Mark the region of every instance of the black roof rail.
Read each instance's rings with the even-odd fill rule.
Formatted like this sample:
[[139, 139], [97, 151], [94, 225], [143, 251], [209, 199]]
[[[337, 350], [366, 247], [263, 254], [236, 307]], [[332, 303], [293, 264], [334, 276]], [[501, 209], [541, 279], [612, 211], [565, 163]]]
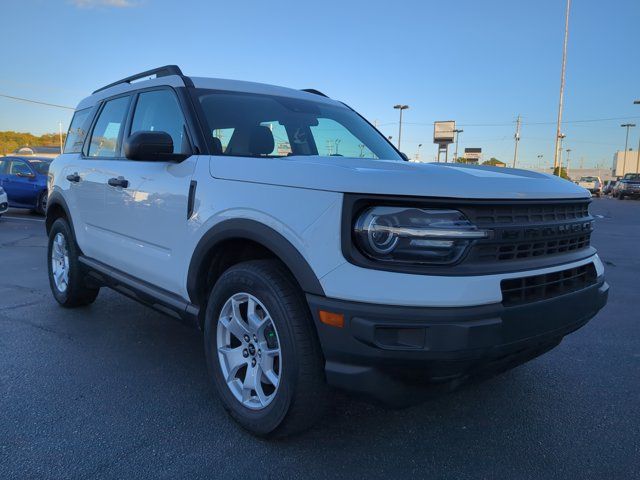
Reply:
[[186, 85], [188, 79], [190, 84], [191, 83], [189, 78], [184, 76], [180, 68], [176, 65], [167, 65], [165, 66], [159, 67], [130, 76], [109, 84], [94, 91], [94, 94], [120, 84], [125, 83], [131, 83], [132, 81], [155, 75], [157, 78], [172, 75], [177, 75], [185, 79]]
[[327, 95], [315, 89], [310, 88], [308, 89], [302, 89], [301, 91], [307, 92], [312, 94], [319, 95], [324, 97], [329, 98]]

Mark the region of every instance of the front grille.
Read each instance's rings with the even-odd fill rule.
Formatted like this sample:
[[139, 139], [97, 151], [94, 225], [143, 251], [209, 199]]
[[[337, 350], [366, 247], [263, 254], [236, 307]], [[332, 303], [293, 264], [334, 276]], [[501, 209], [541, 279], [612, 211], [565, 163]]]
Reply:
[[590, 264], [550, 273], [518, 278], [501, 280], [501, 288], [504, 306], [513, 306], [552, 298], [585, 288], [596, 283], [597, 277], [595, 267], [591, 262]]
[[560, 222], [568, 220], [577, 220], [589, 217], [588, 207], [589, 203], [585, 201], [565, 203], [543, 203], [527, 205], [481, 205], [473, 207], [469, 212], [469, 219], [474, 223], [480, 225], [526, 224], [537, 223]]
[[521, 242], [511, 243], [504, 245], [493, 245], [481, 246], [477, 248], [477, 255], [479, 259], [486, 260], [498, 260], [498, 261], [522, 259], [552, 255], [579, 250], [590, 246], [590, 234], [585, 234], [564, 238], [534, 242]]
[[565, 254], [589, 248], [593, 223], [593, 219], [588, 212], [589, 200], [545, 202], [522, 204], [495, 204], [466, 206], [462, 209], [467, 218], [480, 228], [490, 230], [492, 234], [491, 238], [477, 241], [471, 249], [466, 259], [468, 263], [482, 264], [534, 259]]

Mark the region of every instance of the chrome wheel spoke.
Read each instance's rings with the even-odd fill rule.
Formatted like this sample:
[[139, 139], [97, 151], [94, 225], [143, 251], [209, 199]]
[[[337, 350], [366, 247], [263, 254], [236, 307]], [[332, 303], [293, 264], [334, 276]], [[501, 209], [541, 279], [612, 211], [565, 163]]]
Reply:
[[230, 333], [234, 335], [238, 340], [243, 340], [244, 336], [249, 334], [249, 332], [243, 321], [234, 315], [226, 318], [221, 318], [220, 321]]
[[219, 353], [223, 355], [226, 361], [227, 365], [227, 382], [232, 381], [235, 377], [239, 369], [244, 366], [248, 364], [247, 359], [243, 355], [243, 347], [230, 348], [232, 347], [222, 347], [218, 349]]

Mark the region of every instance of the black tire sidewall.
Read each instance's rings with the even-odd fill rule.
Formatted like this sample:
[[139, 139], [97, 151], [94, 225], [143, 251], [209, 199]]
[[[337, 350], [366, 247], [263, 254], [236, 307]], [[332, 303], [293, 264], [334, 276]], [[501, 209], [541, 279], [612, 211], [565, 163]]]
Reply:
[[[204, 333], [206, 358], [210, 376], [227, 411], [244, 427], [256, 434], [264, 436], [274, 431], [282, 422], [291, 406], [296, 386], [298, 371], [297, 353], [291, 323], [287, 317], [292, 314], [280, 300], [275, 289], [256, 273], [249, 270], [233, 269], [224, 274], [213, 289], [207, 306]], [[260, 300], [269, 312], [277, 330], [281, 351], [281, 376], [276, 396], [268, 406], [260, 410], [252, 410], [240, 404], [229, 389], [222, 374], [217, 354], [216, 339], [219, 314], [225, 302], [233, 295], [241, 292], [248, 293]]]
[[[75, 238], [69, 225], [65, 219], [59, 218], [53, 224], [50, 230], [48, 242], [47, 261], [49, 281], [52, 293], [57, 302], [63, 306], [68, 307], [89, 303], [94, 299], [97, 294], [97, 290], [88, 289], [84, 284], [84, 278], [81, 266], [78, 259], [78, 248], [75, 241]], [[51, 258], [54, 239], [58, 233], [62, 233], [65, 238], [69, 260], [69, 276], [67, 289], [62, 293], [58, 290], [53, 279]]]

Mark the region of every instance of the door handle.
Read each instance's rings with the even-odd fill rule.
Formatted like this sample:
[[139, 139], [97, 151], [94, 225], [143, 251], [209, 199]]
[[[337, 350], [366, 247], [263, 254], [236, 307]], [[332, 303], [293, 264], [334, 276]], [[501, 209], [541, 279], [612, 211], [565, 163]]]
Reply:
[[107, 183], [111, 186], [116, 187], [128, 188], [129, 182], [124, 177], [120, 176], [121, 177], [114, 178], [110, 178]]
[[66, 178], [69, 182], [78, 183], [81, 179], [77, 172], [74, 173], [66, 176]]

